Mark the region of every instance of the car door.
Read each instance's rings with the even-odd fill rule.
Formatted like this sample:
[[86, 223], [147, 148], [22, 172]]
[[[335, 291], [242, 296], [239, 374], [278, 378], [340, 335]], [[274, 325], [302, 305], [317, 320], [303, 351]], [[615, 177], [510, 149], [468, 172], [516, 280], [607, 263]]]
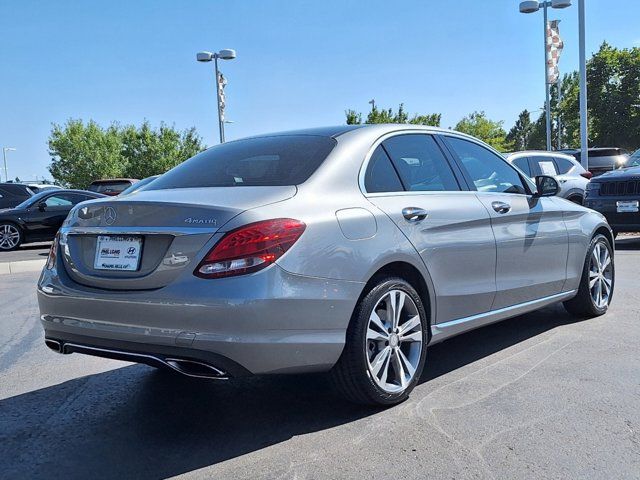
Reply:
[[72, 207], [81, 201], [86, 200], [86, 196], [74, 193], [52, 193], [39, 199], [35, 204], [30, 207], [29, 212], [24, 219], [28, 230], [31, 237], [44, 239], [53, 238], [67, 216]]
[[483, 203], [490, 215], [497, 246], [496, 282], [497, 290], [493, 306], [494, 310], [554, 295], [560, 293], [565, 282], [568, 251], [568, 237], [563, 218], [561, 204], [549, 198], [539, 198], [532, 195], [534, 186], [527, 184], [517, 171], [502, 157], [480, 144], [464, 138], [446, 135], [446, 143], [455, 156], [468, 181], [476, 190], [477, 198]]
[[489, 311], [495, 297], [495, 274], [496, 248], [488, 213], [474, 193], [463, 187], [464, 181], [447, 159], [438, 141], [431, 135], [418, 133], [387, 136], [373, 151], [366, 170], [364, 185], [368, 199], [391, 218], [415, 247], [427, 267], [434, 285], [436, 298], [436, 323], [458, 319]]

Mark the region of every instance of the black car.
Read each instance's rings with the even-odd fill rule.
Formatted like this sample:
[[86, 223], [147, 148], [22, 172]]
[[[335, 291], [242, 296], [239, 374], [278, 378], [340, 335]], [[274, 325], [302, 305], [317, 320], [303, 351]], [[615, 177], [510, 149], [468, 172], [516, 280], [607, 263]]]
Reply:
[[80, 190], [57, 189], [42, 192], [28, 198], [14, 208], [0, 210], [0, 251], [13, 250], [23, 243], [52, 240], [73, 206], [84, 201], [104, 197], [102, 194]]
[[11, 183], [0, 183], [0, 209], [12, 208], [23, 202], [34, 195], [34, 191], [26, 185]]
[[584, 206], [591, 208], [603, 214], [612, 228], [615, 235], [619, 232], [631, 232], [640, 231], [640, 159], [636, 162], [632, 158], [630, 162], [632, 166], [622, 169], [608, 172], [591, 180], [587, 186], [584, 202]]

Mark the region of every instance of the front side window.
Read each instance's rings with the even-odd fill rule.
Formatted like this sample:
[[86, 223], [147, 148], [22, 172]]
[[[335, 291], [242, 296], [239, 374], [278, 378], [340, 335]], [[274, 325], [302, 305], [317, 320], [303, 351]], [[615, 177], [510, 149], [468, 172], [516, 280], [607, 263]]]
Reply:
[[380, 144], [374, 151], [369, 161], [365, 177], [365, 188], [368, 193], [391, 192], [399, 192], [404, 190], [401, 182], [387, 154]]
[[448, 162], [432, 135], [418, 134], [407, 134], [392, 137], [384, 141], [382, 145], [389, 155], [407, 191], [459, 191], [460, 187]]
[[471, 141], [448, 136], [446, 140], [460, 160], [464, 168], [478, 191], [483, 192], [510, 193], [525, 194], [526, 192], [521, 178], [517, 171], [502, 158], [489, 150]]
[[287, 186], [302, 184], [317, 170], [336, 144], [334, 138], [312, 135], [284, 135], [278, 136], [253, 138], [221, 144], [198, 154], [166, 173], [148, 185], [145, 190], [155, 190], [179, 188], [260, 186]]

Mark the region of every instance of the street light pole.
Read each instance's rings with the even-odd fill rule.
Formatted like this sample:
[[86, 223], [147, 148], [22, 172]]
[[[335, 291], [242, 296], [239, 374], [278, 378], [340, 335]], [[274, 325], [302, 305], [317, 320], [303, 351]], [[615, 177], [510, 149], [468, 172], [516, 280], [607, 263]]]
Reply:
[[197, 61], [202, 62], [207, 62], [214, 61], [215, 76], [217, 103], [220, 144], [225, 142], [224, 127], [225, 120], [224, 119], [224, 109], [222, 101], [223, 96], [222, 86], [220, 83], [221, 76], [218, 67], [218, 59], [229, 60], [236, 58], [236, 54], [235, 50], [229, 49], [223, 49], [216, 53], [205, 51], [197, 53]]
[[544, 83], [545, 81], [545, 101], [546, 123], [546, 146], [547, 150], [551, 150], [551, 119], [550, 96], [550, 86], [548, 82], [548, 66], [549, 54], [547, 46], [548, 7], [560, 9], [571, 6], [571, 0], [548, 0], [540, 2], [536, 0], [525, 0], [520, 3], [519, 7], [520, 13], [532, 13], [536, 12], [541, 8], [543, 9], [544, 31], [545, 72]]
[[579, 98], [580, 102], [580, 128], [581, 150], [581, 165], [588, 171], [588, 140], [587, 107], [587, 82], [586, 63], [585, 40], [585, 4], [584, 0], [579, 0], [578, 10], [579, 24], [579, 45], [580, 93]]
[[16, 151], [16, 148], [10, 147], [3, 147], [3, 158], [5, 177], [5, 181], [9, 182], [8, 175], [7, 165], [6, 158], [6, 152], [9, 151]]

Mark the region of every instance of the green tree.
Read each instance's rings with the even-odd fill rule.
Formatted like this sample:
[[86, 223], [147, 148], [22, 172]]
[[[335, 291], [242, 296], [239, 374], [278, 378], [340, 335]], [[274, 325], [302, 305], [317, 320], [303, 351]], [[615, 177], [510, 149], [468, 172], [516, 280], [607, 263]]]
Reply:
[[531, 121], [530, 112], [525, 109], [519, 115], [518, 119], [507, 135], [506, 138], [507, 142], [516, 150], [526, 150], [530, 148], [530, 140], [533, 130], [533, 124]]
[[123, 127], [114, 122], [105, 129], [92, 120], [86, 123], [79, 119], [70, 119], [63, 125], [54, 124], [49, 138], [49, 151], [52, 158], [49, 170], [56, 182], [63, 185], [78, 188], [86, 188], [91, 181], [103, 178], [126, 177], [139, 178], [162, 173], [197, 153], [203, 149], [202, 141], [193, 127], [181, 132], [164, 124], [154, 130], [146, 120], [140, 127], [129, 125]]
[[180, 132], [162, 123], [158, 129], [153, 129], [147, 120], [138, 128], [131, 126], [126, 127], [121, 131], [122, 141], [122, 154], [125, 159], [123, 176], [133, 178], [143, 178], [165, 172], [202, 150], [201, 139], [193, 128]]
[[86, 188], [90, 182], [96, 179], [121, 176], [124, 169], [125, 160], [122, 156], [122, 139], [120, 133], [120, 127], [114, 123], [104, 129], [92, 120], [85, 124], [81, 119], [71, 119], [64, 125], [54, 124], [49, 139], [49, 152], [52, 157], [52, 161], [49, 170], [55, 180], [62, 185], [79, 188]]
[[[404, 109], [404, 104], [400, 104], [396, 113], [391, 108], [382, 110], [373, 105], [366, 118], [364, 124], [383, 124], [390, 123], [440, 126], [441, 118], [441, 114], [435, 113], [422, 115], [416, 114], [409, 116]], [[351, 109], [345, 111], [346, 121], [347, 124], [362, 124], [362, 114]]]
[[[615, 146], [633, 149], [640, 146], [640, 109], [636, 106], [640, 104], [640, 48], [616, 49], [605, 42], [587, 63], [589, 142], [590, 146]], [[579, 90], [579, 73], [574, 71], [562, 76], [562, 99], [558, 102], [556, 85], [551, 88], [551, 102], [554, 138], [557, 134], [557, 120], [559, 114], [562, 121], [562, 134], [563, 146], [574, 148], [580, 147]], [[544, 126], [544, 114], [538, 119]], [[546, 148], [544, 142], [541, 148]]]
[[605, 42], [587, 64], [588, 91], [588, 106], [591, 117], [590, 125], [592, 133], [593, 142], [599, 146], [616, 146], [632, 149], [640, 145], [640, 107], [636, 106], [640, 103], [640, 48], [636, 47], [629, 49], [616, 49]]
[[458, 122], [454, 129], [460, 132], [469, 134], [481, 140], [490, 145], [499, 151], [504, 152], [510, 150], [511, 146], [506, 137], [507, 133], [503, 128], [503, 121], [494, 121], [487, 118], [485, 112], [481, 111], [477, 111], [468, 115]]

